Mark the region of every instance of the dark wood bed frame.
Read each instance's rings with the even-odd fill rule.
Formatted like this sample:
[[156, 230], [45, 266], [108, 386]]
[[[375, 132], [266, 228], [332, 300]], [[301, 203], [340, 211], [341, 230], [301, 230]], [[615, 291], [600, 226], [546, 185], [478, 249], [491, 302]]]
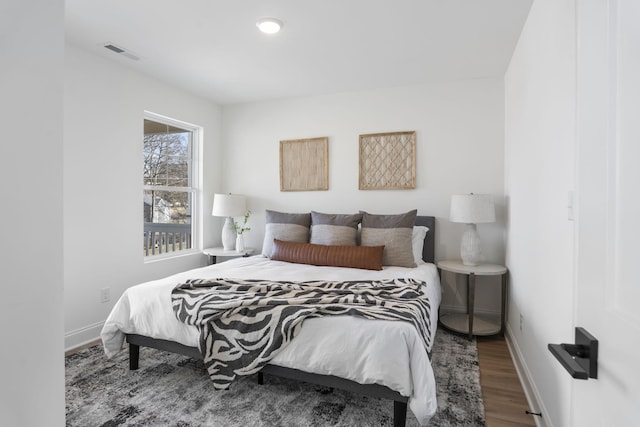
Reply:
[[[406, 415], [408, 398], [389, 388], [378, 384], [362, 384], [335, 376], [308, 373], [300, 370], [267, 364], [258, 374], [258, 384], [263, 384], [265, 374], [287, 378], [335, 388], [379, 398], [394, 400], [394, 427], [404, 427], [406, 422]], [[151, 338], [135, 334], [126, 334], [126, 339], [129, 344], [129, 363], [131, 371], [139, 368], [139, 354], [140, 346], [153, 348], [171, 352], [191, 357], [195, 359], [202, 359], [202, 355], [198, 348], [187, 346], [171, 341]], [[435, 217], [429, 216], [417, 216], [415, 224], [429, 227], [423, 248], [423, 261], [434, 263], [435, 258]]]

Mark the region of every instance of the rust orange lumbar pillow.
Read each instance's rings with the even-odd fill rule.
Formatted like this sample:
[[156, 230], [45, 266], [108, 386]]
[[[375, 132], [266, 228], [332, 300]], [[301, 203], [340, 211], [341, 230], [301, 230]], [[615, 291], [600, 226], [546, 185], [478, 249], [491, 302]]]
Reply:
[[384, 249], [384, 245], [378, 246], [342, 246], [322, 245], [307, 243], [290, 242], [274, 239], [272, 248], [271, 259], [276, 260], [289, 262], [322, 266], [330, 266], [356, 268], [374, 270], [382, 270], [382, 262]]

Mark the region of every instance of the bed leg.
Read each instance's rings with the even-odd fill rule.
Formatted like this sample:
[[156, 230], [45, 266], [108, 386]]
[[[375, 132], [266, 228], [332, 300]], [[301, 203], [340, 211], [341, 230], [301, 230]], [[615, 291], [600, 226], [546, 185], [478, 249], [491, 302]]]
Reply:
[[139, 345], [129, 343], [129, 364], [130, 370], [137, 370], [139, 366], [139, 352], [140, 348]]
[[405, 427], [406, 420], [407, 404], [406, 402], [394, 401], [394, 427]]
[[264, 383], [264, 376], [262, 372], [258, 372], [258, 383], [259, 385], [263, 385]]

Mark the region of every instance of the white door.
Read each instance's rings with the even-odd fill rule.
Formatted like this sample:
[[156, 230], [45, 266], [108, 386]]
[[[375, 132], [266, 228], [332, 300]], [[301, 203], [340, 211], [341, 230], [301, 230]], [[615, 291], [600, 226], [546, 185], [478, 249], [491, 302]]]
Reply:
[[584, 327], [599, 340], [598, 380], [573, 380], [571, 417], [573, 426], [640, 426], [640, 0], [577, 0], [578, 43], [577, 48], [577, 176], [576, 199], [577, 203], [576, 242], [576, 325]]

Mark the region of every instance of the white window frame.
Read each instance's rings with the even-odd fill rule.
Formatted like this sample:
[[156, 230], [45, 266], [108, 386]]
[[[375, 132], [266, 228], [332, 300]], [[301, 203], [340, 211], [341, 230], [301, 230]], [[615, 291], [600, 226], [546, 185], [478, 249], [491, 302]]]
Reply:
[[191, 232], [192, 240], [191, 248], [174, 252], [150, 255], [144, 255], [144, 262], [146, 263], [180, 257], [202, 252], [203, 232], [203, 188], [202, 164], [203, 128], [197, 125], [172, 118], [145, 110], [143, 116], [143, 121], [146, 119], [180, 128], [191, 132], [192, 138], [190, 150], [191, 154], [191, 187], [161, 186], [144, 185], [140, 194], [144, 194], [144, 190], [177, 191], [175, 190], [188, 191], [192, 192], [191, 221]]

